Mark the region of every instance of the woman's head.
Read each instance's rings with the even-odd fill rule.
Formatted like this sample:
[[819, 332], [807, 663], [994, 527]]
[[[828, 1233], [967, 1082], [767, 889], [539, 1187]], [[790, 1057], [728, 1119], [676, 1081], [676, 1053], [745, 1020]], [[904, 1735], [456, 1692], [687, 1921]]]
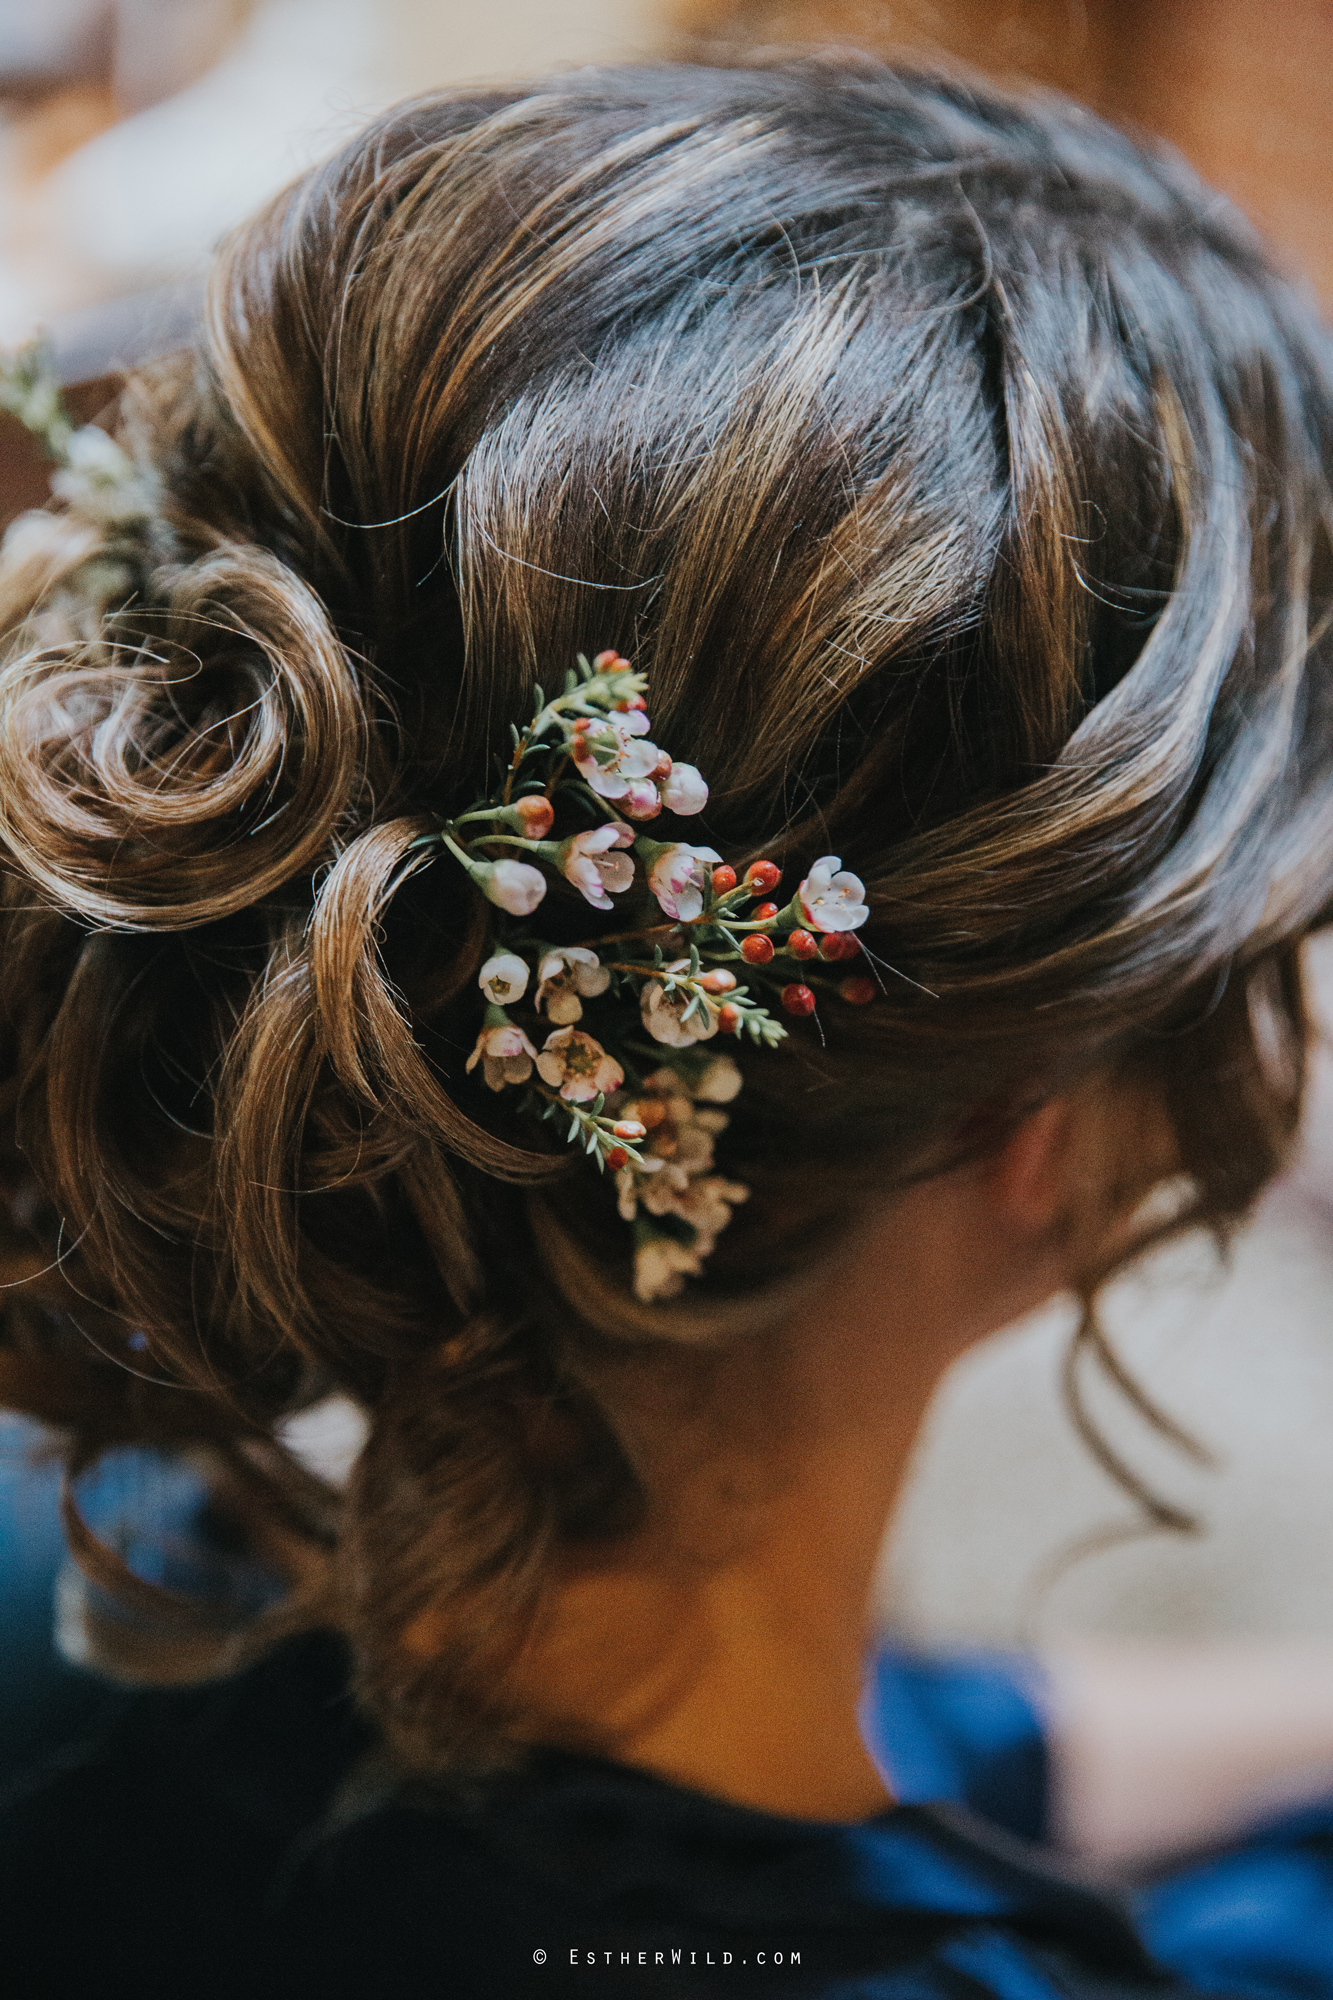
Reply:
[[[563, 1541], [629, 1529], [652, 1508], [653, 1467], [617, 1426], [620, 1356], [645, 1380], [665, 1352], [755, 1337], [861, 1202], [1000, 1142], [1032, 1107], [1095, 1075], [1131, 1107], [1077, 1218], [1072, 1276], [1090, 1287], [1125, 1246], [1124, 1212], [1173, 1160], [1190, 1181], [1183, 1213], [1221, 1222], [1239, 1213], [1279, 1160], [1299, 1099], [1302, 1029], [1294, 946], [1325, 905], [1332, 820], [1325, 683], [1330, 385], [1320, 334], [1216, 199], [1076, 109], [873, 68], [579, 72], [531, 91], [409, 104], [306, 178], [231, 244], [218, 267], [201, 355], [131, 385], [129, 425], [157, 466], [171, 550], [144, 592], [88, 638], [47, 625], [8, 667], [0, 778], [11, 881], [7, 969], [11, 1094], [34, 1185], [14, 1162], [14, 1225], [73, 1248], [63, 1280], [13, 1308], [17, 1340], [82, 1366], [81, 1334], [183, 1386], [152, 1391], [99, 1363], [81, 1434], [197, 1437], [224, 1451], [332, 1386], [365, 1402], [372, 1438], [341, 1526], [343, 1613], [398, 1739], [429, 1759], [491, 1707], [483, 1676]], [[489, 910], [457, 869], [433, 866], [397, 887], [396, 825], [470, 804], [537, 681], [606, 646], [648, 671], [661, 738], [711, 780], [702, 839], [796, 869], [833, 850], [866, 881], [886, 993], [746, 1065], [723, 1164], [754, 1189], [698, 1282], [673, 1305], [636, 1305], [610, 1191], [557, 1163], [466, 1073]], [[402, 1635], [435, 1603], [455, 1606], [447, 1658], [416, 1659]]]

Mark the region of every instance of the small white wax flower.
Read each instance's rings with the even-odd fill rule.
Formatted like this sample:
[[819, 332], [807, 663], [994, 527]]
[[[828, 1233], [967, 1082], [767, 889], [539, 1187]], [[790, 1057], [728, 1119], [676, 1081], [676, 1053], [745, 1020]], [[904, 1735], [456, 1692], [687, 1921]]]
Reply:
[[869, 916], [863, 883], [855, 874], [841, 869], [841, 860], [835, 856], [825, 856], [813, 865], [808, 876], [799, 886], [798, 896], [805, 921], [811, 928], [824, 932], [841, 932], [859, 929]]
[[683, 1291], [685, 1276], [700, 1275], [703, 1260], [694, 1246], [684, 1244], [673, 1237], [653, 1236], [636, 1244], [634, 1262], [634, 1289], [636, 1297], [644, 1303], [677, 1296]]
[[[640, 997], [641, 1017], [646, 1030], [658, 1042], [668, 1047], [687, 1048], [697, 1041], [712, 1038], [718, 1032], [718, 1014], [704, 999], [694, 1005], [695, 997], [690, 990], [678, 987], [670, 994], [659, 980], [645, 982]], [[689, 959], [679, 959], [666, 969], [673, 974], [684, 975], [689, 973]]]
[[72, 435], [66, 450], [66, 464], [51, 478], [52, 490], [86, 518], [112, 524], [143, 521], [153, 513], [155, 497], [151, 477], [141, 473], [129, 455], [106, 432], [94, 425], [86, 425]]
[[544, 1012], [550, 1020], [560, 1025], [572, 1024], [583, 1016], [582, 999], [596, 997], [608, 988], [611, 975], [602, 965], [595, 952], [581, 947], [566, 947], [545, 954], [538, 965], [539, 984], [535, 1001], [538, 1012]]
[[661, 803], [668, 810], [682, 816], [698, 814], [707, 803], [709, 795], [708, 787], [700, 772], [692, 765], [680, 762], [673, 764], [672, 770], [661, 790]]
[[575, 732], [571, 742], [573, 758], [580, 775], [599, 796], [620, 800], [635, 781], [649, 778], [663, 753], [645, 737], [650, 724], [644, 711], [619, 712]]
[[561, 844], [559, 864], [564, 874], [592, 906], [601, 910], [612, 910], [611, 894], [623, 893], [633, 883], [634, 867], [632, 857], [621, 850], [632, 846], [634, 836], [631, 828], [622, 822], [612, 821], [600, 827], [577, 834]]
[[648, 884], [664, 913], [673, 920], [688, 921], [700, 915], [712, 865], [720, 863], [722, 857], [710, 848], [677, 843], [664, 848], [649, 867]]
[[498, 1092], [508, 1084], [519, 1084], [529, 1079], [537, 1052], [521, 1028], [511, 1022], [483, 1027], [466, 1065], [467, 1072], [471, 1072], [480, 1061], [484, 1066], [484, 1079], [489, 1088]]
[[570, 1025], [549, 1035], [537, 1060], [537, 1072], [547, 1084], [558, 1089], [561, 1097], [572, 1102], [584, 1102], [619, 1089], [625, 1079], [623, 1069], [591, 1035]]
[[524, 960], [514, 953], [500, 953], [488, 959], [478, 975], [478, 984], [491, 1002], [501, 1007], [515, 1003], [522, 999], [528, 985], [529, 969]]
[[547, 883], [539, 869], [507, 858], [493, 863], [481, 864], [474, 874], [489, 901], [516, 916], [527, 916], [535, 910], [546, 894]]
[[708, 1175], [692, 1180], [687, 1191], [680, 1199], [676, 1212], [696, 1229], [695, 1252], [704, 1257], [711, 1253], [718, 1235], [731, 1219], [731, 1207], [749, 1198], [749, 1189], [743, 1184], [728, 1181], [720, 1176]]
[[649, 778], [634, 780], [617, 802], [620, 809], [631, 819], [642, 821], [658, 817], [662, 810], [663, 801], [656, 784]]
[[701, 1102], [719, 1104], [731, 1102], [742, 1088], [742, 1073], [730, 1056], [722, 1055], [712, 1059], [693, 1092], [693, 1096]]

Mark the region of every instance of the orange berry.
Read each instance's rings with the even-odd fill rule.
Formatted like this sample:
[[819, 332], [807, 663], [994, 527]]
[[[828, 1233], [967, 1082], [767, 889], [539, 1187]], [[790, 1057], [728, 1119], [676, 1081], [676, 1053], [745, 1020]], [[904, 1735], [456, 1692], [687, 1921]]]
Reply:
[[747, 871], [745, 879], [746, 885], [754, 894], [767, 894], [776, 888], [781, 879], [781, 871], [771, 861], [763, 860], [752, 865]]
[[807, 985], [793, 982], [784, 988], [781, 995], [782, 1005], [787, 1012], [796, 1016], [808, 1016], [814, 1012], [817, 1004], [815, 994]]
[[750, 964], [759, 965], [768, 963], [774, 956], [774, 947], [772, 941], [764, 934], [758, 933], [747, 936], [742, 943], [741, 950], [743, 958]]
[[712, 872], [712, 887], [717, 894], [724, 894], [735, 888], [738, 879], [734, 868], [727, 864], [723, 864], [714, 868]]
[[868, 976], [856, 975], [843, 980], [838, 989], [841, 997], [847, 1002], [854, 1005], [864, 1005], [876, 999], [878, 989], [874, 980]]
[[525, 835], [530, 838], [541, 839], [548, 833], [554, 822], [555, 814], [551, 801], [538, 793], [518, 799], [515, 809]]
[[790, 933], [786, 942], [786, 952], [800, 960], [807, 960], [816, 956], [818, 949], [816, 939], [805, 929], [797, 929]]

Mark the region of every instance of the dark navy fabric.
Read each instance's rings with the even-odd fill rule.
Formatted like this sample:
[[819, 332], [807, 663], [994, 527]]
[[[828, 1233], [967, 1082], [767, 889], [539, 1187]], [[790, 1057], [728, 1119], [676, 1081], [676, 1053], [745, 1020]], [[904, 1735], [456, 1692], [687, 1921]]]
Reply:
[[[0, 1592], [6, 1612], [0, 1743], [17, 1769], [0, 1788], [0, 1991], [35, 2000], [506, 2000], [531, 1995], [761, 1993], [839, 2000], [1181, 2000], [1187, 1992], [1247, 2000], [1333, 2000], [1333, 1809], [1290, 1818], [1138, 1890], [1130, 1903], [1082, 1878], [1031, 1838], [1043, 1829], [1045, 1781], [1041, 1679], [1030, 1661], [1001, 1655], [926, 1656], [889, 1648], [871, 1666], [863, 1721], [902, 1805], [863, 1825], [822, 1825], [745, 1811], [598, 1760], [545, 1752], [470, 1798], [393, 1787], [349, 1696], [347, 1659], [331, 1639], [296, 1642], [231, 1682], [184, 1690], [119, 1695], [58, 1665], [49, 1645], [51, 1585], [59, 1554], [49, 1471], [16, 1472], [0, 1485]], [[140, 1534], [118, 1537], [145, 1574], [262, 1594], [264, 1581], [198, 1529], [197, 1496], [162, 1467], [123, 1465], [83, 1496], [106, 1533], [123, 1507], [139, 1516]]]

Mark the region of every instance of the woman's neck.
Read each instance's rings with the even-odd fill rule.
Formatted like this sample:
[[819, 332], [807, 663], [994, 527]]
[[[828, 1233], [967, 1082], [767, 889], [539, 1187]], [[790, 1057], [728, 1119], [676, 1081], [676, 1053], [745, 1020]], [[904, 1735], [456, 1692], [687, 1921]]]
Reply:
[[569, 1569], [516, 1668], [514, 1690], [533, 1716], [532, 1735], [583, 1747], [687, 1786], [764, 1810], [816, 1819], [865, 1818], [889, 1804], [889, 1792], [860, 1739], [858, 1708], [871, 1629], [869, 1600], [879, 1545], [927, 1402], [944, 1367], [971, 1340], [1052, 1289], [1015, 1265], [1009, 1233], [986, 1226], [991, 1206], [978, 1198], [978, 1176], [952, 1175], [909, 1191], [820, 1294], [818, 1322], [718, 1359], [709, 1378], [708, 1405], [714, 1437], [668, 1479], [654, 1528]]

